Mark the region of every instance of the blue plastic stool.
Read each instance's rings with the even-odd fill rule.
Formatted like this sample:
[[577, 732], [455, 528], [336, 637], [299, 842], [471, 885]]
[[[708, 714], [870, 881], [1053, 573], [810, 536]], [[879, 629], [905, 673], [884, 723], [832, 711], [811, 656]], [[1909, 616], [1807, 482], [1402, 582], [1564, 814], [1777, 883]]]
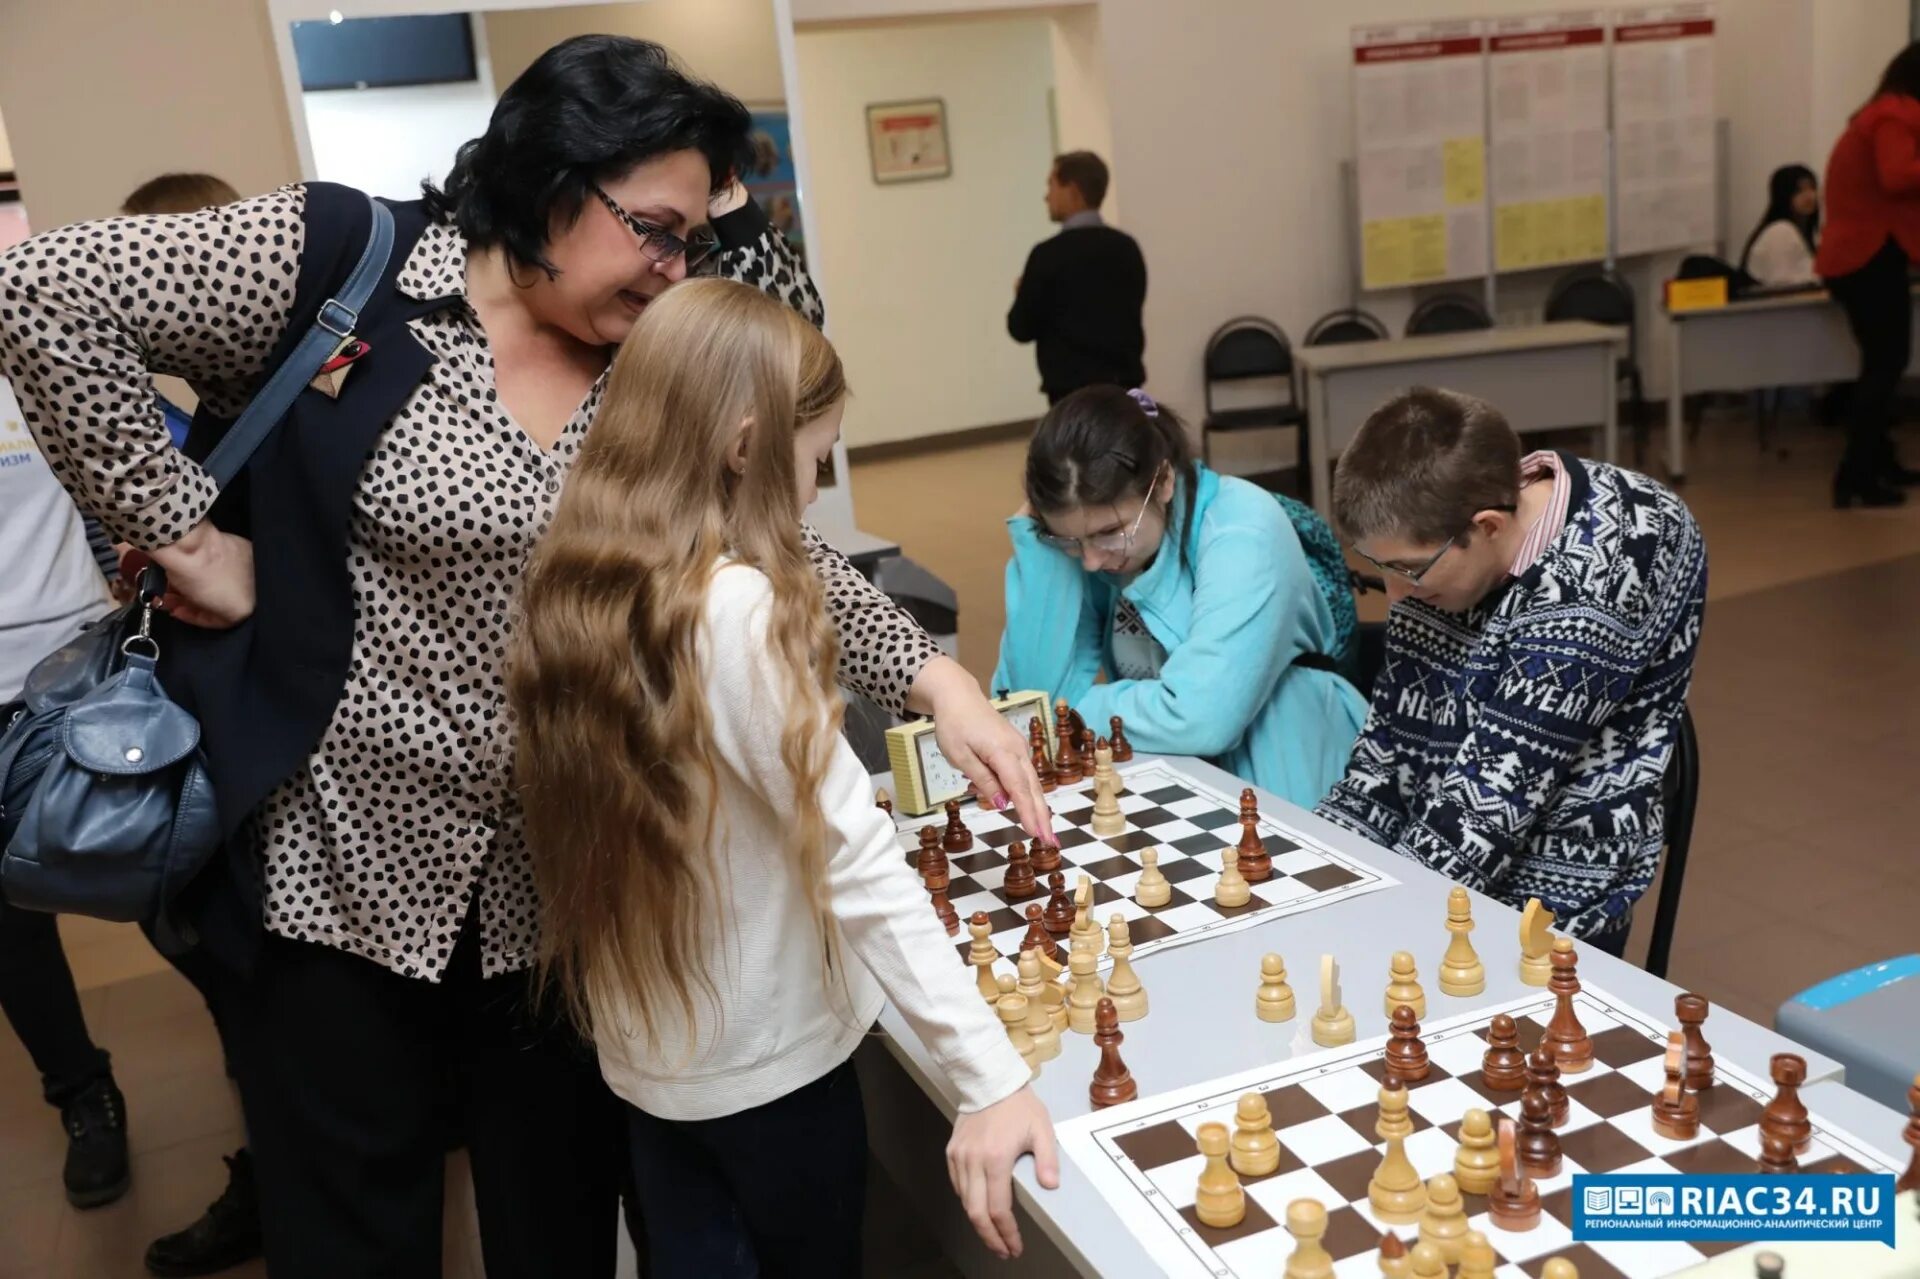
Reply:
[[1775, 1030], [1842, 1063], [1846, 1067], [1845, 1084], [1852, 1089], [1904, 1114], [1908, 1108], [1907, 1092], [1920, 1068], [1920, 953], [1876, 963], [1828, 979], [1799, 993], [1780, 1007], [1775, 1016]]

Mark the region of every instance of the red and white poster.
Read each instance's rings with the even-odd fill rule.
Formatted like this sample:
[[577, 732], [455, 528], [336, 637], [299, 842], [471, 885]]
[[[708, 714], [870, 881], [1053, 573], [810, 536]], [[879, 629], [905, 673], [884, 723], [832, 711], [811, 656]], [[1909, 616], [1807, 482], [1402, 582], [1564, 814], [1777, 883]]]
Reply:
[[1714, 52], [1714, 8], [1709, 2], [1618, 10], [1612, 16], [1612, 89], [1614, 118], [1617, 251], [1623, 255], [1712, 245], [1717, 233]]
[[1605, 20], [1599, 10], [1496, 19], [1489, 24], [1489, 123], [1495, 266], [1502, 272], [1600, 259], [1606, 257], [1608, 183], [1607, 149], [1608, 92]]

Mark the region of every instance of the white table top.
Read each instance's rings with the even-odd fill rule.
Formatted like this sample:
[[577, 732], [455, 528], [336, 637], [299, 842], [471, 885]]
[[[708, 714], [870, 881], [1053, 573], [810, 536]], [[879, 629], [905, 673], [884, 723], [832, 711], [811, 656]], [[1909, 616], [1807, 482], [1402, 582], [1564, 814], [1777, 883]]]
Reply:
[[[1444, 927], [1449, 880], [1263, 792], [1257, 792], [1263, 817], [1392, 874], [1400, 886], [1156, 954], [1134, 962], [1151, 1007], [1146, 1020], [1127, 1024], [1123, 1055], [1143, 1097], [1319, 1050], [1307, 1039], [1321, 953], [1334, 954], [1359, 1040], [1387, 1033], [1383, 994], [1393, 951], [1414, 951], [1434, 1021], [1537, 993], [1518, 979], [1518, 912], [1479, 894], [1472, 895], [1476, 931], [1471, 938], [1487, 969], [1487, 987], [1480, 996], [1453, 999], [1438, 992], [1437, 966], [1450, 938]], [[1031, 1159], [1016, 1167], [1016, 1193], [1036, 1223], [1088, 1272], [1113, 1277], [1154, 1274], [1117, 1214], [1066, 1160], [1059, 1189], [1045, 1192], [1034, 1181]], [[1733, 1061], [1764, 1079], [1772, 1053], [1798, 1050], [1807, 1058], [1810, 1081], [1835, 1078], [1842, 1067], [1724, 1009], [1714, 1008], [1704, 1030], [1718, 1059]], [[1045, 1065], [1034, 1087], [1056, 1121], [1089, 1113], [1088, 1085], [1099, 1055], [1086, 1035], [1066, 1034], [1060, 1056]], [[1584, 946], [1580, 950], [1580, 977], [1650, 1015], [1668, 1015], [1678, 987]], [[880, 1018], [894, 1056], [947, 1117], [956, 1114], [956, 1100], [947, 1080], [891, 1005]], [[1268, 1025], [1252, 1015], [1262, 954], [1281, 953], [1302, 1008], [1294, 1022]], [[1244, 783], [1202, 761], [1175, 757], [1170, 761], [1202, 782], [1231, 793]], [[875, 786], [893, 786], [889, 775], [877, 774]]]
[[1627, 328], [1580, 321], [1559, 322], [1403, 338], [1296, 348], [1292, 353], [1297, 364], [1310, 373], [1433, 360], [1468, 358], [1522, 351], [1604, 343], [1624, 348], [1629, 337]]

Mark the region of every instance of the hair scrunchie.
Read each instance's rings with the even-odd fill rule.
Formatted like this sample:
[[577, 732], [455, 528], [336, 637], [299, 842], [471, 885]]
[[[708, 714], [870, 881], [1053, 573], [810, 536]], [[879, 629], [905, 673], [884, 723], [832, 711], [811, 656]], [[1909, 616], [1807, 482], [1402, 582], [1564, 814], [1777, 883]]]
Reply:
[[1141, 388], [1135, 388], [1127, 391], [1127, 395], [1135, 401], [1149, 418], [1157, 418], [1159, 414], [1158, 405], [1150, 395]]

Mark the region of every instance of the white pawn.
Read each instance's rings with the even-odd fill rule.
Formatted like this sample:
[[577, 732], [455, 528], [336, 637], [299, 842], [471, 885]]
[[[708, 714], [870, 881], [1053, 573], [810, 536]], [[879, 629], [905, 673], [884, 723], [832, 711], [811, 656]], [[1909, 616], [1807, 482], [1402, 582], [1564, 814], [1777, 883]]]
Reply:
[[1420, 1220], [1419, 1239], [1436, 1246], [1449, 1266], [1459, 1264], [1465, 1234], [1468, 1228], [1464, 1203], [1455, 1179], [1449, 1174], [1443, 1173], [1429, 1179], [1426, 1205]]
[[1067, 1015], [1070, 1028], [1077, 1033], [1092, 1035], [1095, 1029], [1095, 1012], [1098, 1002], [1104, 995], [1100, 980], [1096, 974], [1097, 957], [1083, 949], [1074, 952], [1070, 958], [1070, 969], [1075, 982], [1067, 1000]]
[[1409, 952], [1400, 951], [1393, 954], [1390, 965], [1390, 979], [1384, 996], [1385, 1014], [1391, 1020], [1395, 1008], [1403, 1005], [1412, 1007], [1417, 1018], [1424, 1020], [1427, 1014], [1426, 999], [1417, 978], [1416, 958]]
[[1311, 1036], [1314, 1043], [1323, 1047], [1337, 1047], [1353, 1042], [1355, 1035], [1355, 1024], [1352, 1014], [1343, 1006], [1338, 977], [1338, 966], [1332, 955], [1323, 955], [1321, 965], [1321, 1005], [1312, 1019]]
[[1499, 1159], [1491, 1116], [1484, 1109], [1474, 1108], [1467, 1111], [1464, 1117], [1454, 1161], [1454, 1176], [1458, 1189], [1465, 1194], [1486, 1195], [1491, 1193], [1499, 1177]]
[[1216, 883], [1214, 896], [1217, 905], [1228, 909], [1247, 905], [1250, 900], [1250, 888], [1238, 869], [1238, 849], [1230, 846], [1222, 851], [1223, 872]]
[[996, 1011], [1006, 1030], [1010, 1042], [1029, 1066], [1031, 1078], [1037, 1078], [1040, 1070], [1035, 1044], [1026, 1027], [1028, 1008], [1026, 999], [1016, 992], [1014, 978], [1003, 973], [999, 978], [1000, 996], [995, 1005]]
[[1166, 906], [1171, 900], [1171, 887], [1164, 875], [1158, 868], [1158, 849], [1148, 848], [1142, 852], [1143, 871], [1136, 883], [1134, 899], [1139, 906], [1151, 909]]
[[1411, 1269], [1409, 1279], [1448, 1279], [1448, 1271], [1444, 1256], [1435, 1245], [1423, 1240], [1414, 1244], [1410, 1252]]
[[1290, 1202], [1286, 1211], [1285, 1227], [1295, 1241], [1295, 1247], [1285, 1264], [1283, 1279], [1335, 1279], [1334, 1261], [1323, 1242], [1328, 1226], [1328, 1215], [1325, 1208], [1319, 1201], [1308, 1198], [1299, 1198]]
[[1278, 954], [1268, 953], [1261, 960], [1261, 983], [1256, 996], [1256, 1011], [1260, 1020], [1268, 1022], [1282, 1022], [1292, 1020], [1296, 1014], [1294, 995], [1288, 983], [1283, 960]]
[[1036, 949], [1022, 952], [1019, 964], [1018, 992], [1027, 1000], [1026, 1029], [1034, 1044], [1036, 1061], [1043, 1062], [1057, 1057], [1061, 1050], [1060, 1032], [1055, 1025], [1045, 994], [1047, 984], [1042, 976]]
[[1279, 1144], [1273, 1133], [1270, 1109], [1264, 1096], [1256, 1091], [1242, 1094], [1237, 1103], [1234, 1132], [1231, 1139], [1230, 1166], [1243, 1177], [1263, 1177], [1276, 1172], [1279, 1162]]
[[1106, 994], [1114, 1002], [1120, 1022], [1136, 1021], [1146, 1016], [1148, 1009], [1147, 995], [1130, 962], [1130, 957], [1133, 951], [1128, 924], [1120, 913], [1111, 915], [1108, 931], [1108, 954], [1114, 962], [1106, 983]]
[[1463, 1237], [1460, 1264], [1455, 1279], [1494, 1279], [1496, 1257], [1488, 1239], [1481, 1231], [1469, 1230]]

